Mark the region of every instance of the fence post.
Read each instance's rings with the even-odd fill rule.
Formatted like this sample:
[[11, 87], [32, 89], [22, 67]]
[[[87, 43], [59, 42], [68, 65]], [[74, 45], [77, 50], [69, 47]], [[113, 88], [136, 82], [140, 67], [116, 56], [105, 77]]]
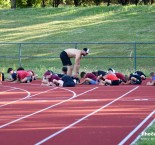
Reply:
[[136, 41], [134, 44], [134, 71], [136, 71], [137, 67], [137, 54], [136, 45]]
[[75, 49], [79, 49], [77, 47], [77, 43], [75, 43]]
[[19, 60], [19, 65], [21, 68], [21, 42], [19, 45], [19, 52], [18, 56]]

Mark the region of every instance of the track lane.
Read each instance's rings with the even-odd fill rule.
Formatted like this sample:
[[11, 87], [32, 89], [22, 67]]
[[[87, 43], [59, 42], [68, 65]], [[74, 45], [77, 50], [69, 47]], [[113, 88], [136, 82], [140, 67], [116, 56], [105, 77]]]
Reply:
[[[106, 104], [113, 99], [118, 96], [116, 94], [113, 98], [112, 95], [113, 94], [108, 95], [106, 95], [108, 93], [111, 91], [111, 88], [107, 88], [104, 88], [106, 93], [105, 95], [100, 94], [101, 101], [95, 102], [91, 101], [91, 103], [88, 101], [82, 101], [82, 99], [94, 98], [94, 94], [94, 91], [85, 95], [79, 96], [81, 97], [76, 98], [76, 100], [69, 100], [71, 101], [65, 103], [60, 106], [56, 107], [56, 108], [31, 117], [23, 120], [23, 121], [18, 122], [18, 124], [14, 124], [3, 129], [2, 128], [3, 134], [6, 130], [10, 130], [9, 136], [10, 135], [12, 135], [12, 131], [17, 133], [15, 134], [18, 134], [20, 131], [21, 136], [21, 140], [17, 142], [23, 141], [22, 140], [22, 135], [24, 138], [28, 136], [30, 137], [33, 135], [34, 138], [33, 139], [31, 137], [31, 143], [28, 144], [35, 143], [33, 140], [37, 140], [37, 138], [43, 138], [44, 135], [46, 137], [49, 133], [64, 127], [64, 126], [73, 122], [81, 116], [85, 116], [87, 114], [91, 112], [95, 109], [98, 109], [100, 105]], [[132, 88], [134, 87], [125, 87], [125, 89], [123, 90], [118, 90], [116, 86], [116, 88], [115, 91], [121, 93], [121, 94]], [[100, 97], [97, 94], [95, 97], [98, 98]], [[21, 130], [23, 130], [23, 135], [21, 134]], [[77, 100], [81, 98], [81, 101], [77, 101]], [[35, 130], [39, 130], [37, 134]], [[87, 86], [86, 88], [81, 87], [85, 90], [86, 90]], [[73, 90], [76, 89], [78, 88], [73, 88]], [[43, 120], [44, 120], [44, 122], [40, 121]], [[34, 135], [38, 135], [36, 136], [34, 137]], [[83, 111], [81, 110], [82, 108], [83, 110]], [[99, 92], [100, 93], [101, 89]], [[102, 98], [105, 97], [104, 99]], [[27, 122], [26, 124], [24, 123]], [[15, 130], [13, 129], [16, 128]], [[14, 136], [16, 139], [15, 135]], [[51, 123], [52, 121], [52, 125]]]
[[[140, 97], [139, 93], [134, 94], [123, 98], [115, 104], [105, 109], [85, 120], [68, 130], [45, 143], [46, 144], [55, 145], [53, 144], [62, 145], [66, 145], [70, 144], [74, 145], [85, 144], [94, 145], [95, 142], [99, 145], [105, 143], [109, 145], [113, 144], [122, 140], [125, 135], [131, 131], [135, 126], [139, 124], [140, 121], [144, 119], [149, 112], [154, 106], [154, 102], [147, 101], [148, 103], [142, 101], [138, 102], [132, 100], [135, 98]], [[114, 99], [113, 95], [117, 95], [129, 89], [133, 88], [133, 86], [127, 86], [122, 88], [125, 90], [119, 90], [119, 87], [113, 88], [105, 87], [107, 88], [99, 89], [96, 95], [96, 92], [92, 92], [86, 95], [83, 95], [62, 105], [51, 110], [46, 111], [42, 113], [26, 119], [16, 124], [7, 127], [0, 130], [0, 136], [2, 132], [5, 133], [0, 137], [4, 138], [4, 143], [7, 135], [15, 144], [22, 143], [23, 145], [27, 143], [31, 145], [37, 142], [35, 141], [48, 136], [51, 132], [55, 132], [74, 121], [74, 122], [81, 117], [92, 111], [102, 105]], [[144, 89], [142, 85], [142, 89], [137, 92], [143, 92], [143, 95], [146, 96], [146, 94], [142, 91]], [[20, 140], [16, 140], [20, 134], [21, 138]], [[29, 142], [24, 142], [25, 138], [29, 140]], [[150, 93], [147, 97], [150, 98], [152, 97]], [[87, 87], [83, 88], [79, 87], [79, 89], [86, 89]], [[77, 88], [72, 88], [75, 92]], [[112, 92], [111, 95], [107, 93]], [[137, 102], [139, 104], [136, 108]], [[102, 91], [102, 96], [97, 94], [101, 94]], [[41, 98], [37, 98], [38, 100]], [[117, 138], [117, 140], [113, 139]]]

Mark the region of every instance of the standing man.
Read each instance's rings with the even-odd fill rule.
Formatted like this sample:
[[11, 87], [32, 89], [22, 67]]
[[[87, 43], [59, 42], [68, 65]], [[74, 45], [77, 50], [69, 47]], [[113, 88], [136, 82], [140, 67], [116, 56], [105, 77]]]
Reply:
[[[69, 48], [65, 50], [60, 53], [60, 56], [63, 66], [67, 66], [67, 75], [72, 76], [72, 71], [74, 72], [73, 75], [75, 77], [77, 77], [79, 72], [80, 66], [80, 61], [82, 57], [82, 56], [86, 56], [89, 52], [89, 49], [87, 48], [83, 48], [83, 50], [79, 50], [74, 48]], [[72, 63], [70, 59], [71, 58], [75, 58], [75, 61], [74, 66], [73, 68]]]

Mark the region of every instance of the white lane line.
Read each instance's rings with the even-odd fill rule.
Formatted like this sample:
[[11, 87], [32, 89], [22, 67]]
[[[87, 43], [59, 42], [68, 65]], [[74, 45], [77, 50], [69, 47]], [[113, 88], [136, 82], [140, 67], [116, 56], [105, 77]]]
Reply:
[[96, 102], [101, 100], [99, 99], [83, 99], [85, 100], [80, 100], [78, 101], [90, 102]]
[[80, 94], [79, 93], [77, 96], [75, 92], [68, 89], [63, 88], [63, 89], [73, 93], [73, 96], [72, 97], [68, 99], [55, 104], [40, 110], [30, 114], [17, 119], [5, 124], [0, 126], [0, 129], [5, 127], [9, 125], [24, 119], [32, 116], [47, 110], [53, 108], [54, 108], [54, 107], [66, 102], [75, 98], [78, 96], [82, 95], [93, 90], [97, 89], [98, 87], [91, 89]]
[[123, 145], [134, 133], [144, 125], [144, 123], [145, 123], [155, 114], [155, 110], [153, 110], [140, 124], [132, 131], [117, 145]]
[[139, 86], [138, 86], [133, 89], [124, 94], [117, 98], [105, 105], [96, 110], [89, 114], [83, 117], [75, 122], [74, 122], [71, 124], [58, 131], [53, 134], [52, 134], [44, 139], [35, 144], [35, 145], [39, 145], [44, 143], [50, 139], [58, 135], [68, 129], [79, 123], [84, 120], [98, 112], [103, 109], [109, 106], [120, 99], [132, 92], [137, 89], [138, 89]]
[[10, 104], [12, 104], [19, 101], [29, 97], [30, 96], [30, 92], [24, 89], [19, 88], [15, 87], [7, 86], [3, 86], [5, 87], [9, 87], [15, 89], [17, 89], [23, 91], [27, 93], [27, 96], [23, 98], [10, 102], [2, 105], [0, 105], [0, 109], [1, 108]]
[[[56, 88], [52, 88], [54, 89], [50, 89], [36, 94], [32, 95], [30, 95], [30, 92], [26, 90], [25, 91], [29, 94], [25, 97], [14, 101], [1, 105], [0, 104], [0, 108], [1, 108], [8, 105], [21, 101], [26, 99], [29, 98], [42, 94], [47, 92], [51, 90], [58, 89]], [[16, 88], [20, 90], [24, 90], [25, 89]]]
[[5, 94], [3, 93], [7, 92], [14, 90], [17, 90], [15, 88], [13, 89], [11, 89], [0, 92], [0, 94]]
[[144, 99], [146, 98], [142, 99], [134, 99], [134, 101], [148, 101], [150, 99]]

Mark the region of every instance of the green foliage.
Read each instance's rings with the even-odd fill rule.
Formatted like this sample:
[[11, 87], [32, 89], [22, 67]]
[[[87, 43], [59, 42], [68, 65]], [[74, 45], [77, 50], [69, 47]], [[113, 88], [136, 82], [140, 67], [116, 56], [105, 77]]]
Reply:
[[42, 0], [16, 0], [16, 3], [17, 7], [22, 8], [26, 8], [33, 7], [39, 4], [39, 2], [40, 4]]
[[10, 5], [10, 0], [0, 0], [0, 8], [8, 8]]
[[28, 7], [27, 6], [27, 0], [16, 0], [16, 3], [17, 7], [24, 8]]
[[[129, 5], [133, 4], [138, 5], [150, 5], [154, 3], [155, 3], [155, 0], [141, 0], [143, 1], [136, 0], [0, 0], [0, 7], [5, 8], [9, 7], [14, 8], [22, 8], [39, 7], [48, 7], [52, 6], [54, 7], [71, 6], [89, 6], [95, 5], [97, 6], [104, 5], [106, 4], [107, 6], [112, 5], [118, 4], [123, 5]], [[11, 3], [9, 2], [11, 1]], [[12, 3], [12, 5], [10, 4]]]

